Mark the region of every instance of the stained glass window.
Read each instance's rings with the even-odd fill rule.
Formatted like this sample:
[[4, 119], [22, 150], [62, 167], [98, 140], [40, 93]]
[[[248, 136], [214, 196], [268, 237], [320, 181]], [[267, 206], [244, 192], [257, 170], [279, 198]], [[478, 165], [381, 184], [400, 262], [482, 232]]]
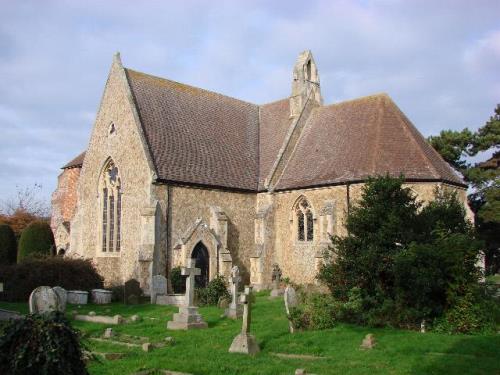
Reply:
[[103, 209], [102, 228], [103, 232], [102, 239], [102, 251], [106, 253], [107, 247], [107, 207], [108, 193], [108, 189], [104, 187], [103, 192]]
[[113, 161], [109, 161], [102, 175], [103, 194], [102, 201], [102, 252], [118, 252], [121, 248], [121, 210], [122, 206], [121, 201], [121, 182], [118, 169], [115, 165]]

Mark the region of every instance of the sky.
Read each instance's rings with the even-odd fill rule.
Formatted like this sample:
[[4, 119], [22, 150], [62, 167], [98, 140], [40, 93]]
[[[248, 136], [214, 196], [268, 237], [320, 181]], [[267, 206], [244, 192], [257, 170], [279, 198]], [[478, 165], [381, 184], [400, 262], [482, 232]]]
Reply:
[[290, 96], [293, 65], [300, 51], [311, 49], [318, 68], [325, 105], [380, 92], [387, 92], [425, 136], [437, 134], [444, 129], [479, 128], [489, 118], [500, 98], [500, 0], [442, 1], [411, 0], [305, 1], [235, 1], [125, 1], [48, 1], [0, 0], [0, 201], [13, 197], [18, 189], [41, 184], [41, 199], [49, 200], [62, 166], [86, 148], [114, 53], [119, 50], [125, 67], [200, 87], [258, 104]]

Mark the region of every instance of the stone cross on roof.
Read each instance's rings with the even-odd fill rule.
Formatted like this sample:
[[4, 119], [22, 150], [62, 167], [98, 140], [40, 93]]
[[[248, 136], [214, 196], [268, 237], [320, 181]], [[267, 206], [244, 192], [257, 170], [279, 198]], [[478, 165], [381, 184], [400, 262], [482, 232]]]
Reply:
[[187, 267], [182, 267], [181, 272], [182, 276], [187, 276], [186, 283], [185, 306], [194, 306], [194, 298], [195, 280], [195, 276], [201, 275], [201, 270], [195, 267], [195, 259], [189, 258], [187, 263]]

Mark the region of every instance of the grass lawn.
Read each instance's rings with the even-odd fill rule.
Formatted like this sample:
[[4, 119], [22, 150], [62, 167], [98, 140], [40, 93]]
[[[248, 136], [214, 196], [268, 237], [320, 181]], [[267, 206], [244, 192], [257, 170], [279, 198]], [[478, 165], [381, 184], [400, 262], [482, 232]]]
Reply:
[[[167, 335], [176, 339], [175, 346], [160, 348], [147, 353], [140, 348], [129, 348], [114, 344], [85, 340], [91, 351], [102, 352], [126, 353], [125, 357], [118, 360], [91, 361], [88, 366], [90, 374], [115, 374], [124, 375], [147, 369], [165, 369], [198, 374], [253, 374], [264, 375], [293, 374], [296, 368], [304, 368], [309, 372], [323, 374], [500, 374], [500, 335], [482, 336], [453, 336], [430, 333], [423, 334], [393, 329], [376, 329], [344, 325], [329, 330], [304, 332], [289, 334], [282, 299], [269, 301], [267, 296], [259, 295], [252, 309], [252, 330], [261, 348], [261, 352], [254, 357], [227, 353], [234, 336], [240, 332], [241, 322], [221, 318], [222, 311], [214, 307], [200, 308], [201, 313], [209, 325], [209, 329], [187, 332], [166, 330], [166, 323], [177, 309], [169, 306], [155, 306], [147, 304], [131, 306], [120, 304], [104, 305], [87, 305], [77, 309], [83, 313], [90, 311], [106, 315], [120, 314], [126, 318], [136, 313], [142, 317], [142, 321], [112, 327], [114, 331], [123, 334], [138, 336], [147, 336], [152, 343], [162, 342]], [[73, 325], [84, 333], [86, 338], [100, 337], [107, 325], [73, 321]], [[374, 350], [364, 351], [358, 348], [366, 333], [374, 333], [378, 343]], [[0, 308], [27, 312], [27, 304], [0, 303]], [[307, 355], [318, 357], [313, 359], [301, 359], [275, 356], [275, 353], [283, 353]], [[76, 307], [68, 305], [69, 312]]]

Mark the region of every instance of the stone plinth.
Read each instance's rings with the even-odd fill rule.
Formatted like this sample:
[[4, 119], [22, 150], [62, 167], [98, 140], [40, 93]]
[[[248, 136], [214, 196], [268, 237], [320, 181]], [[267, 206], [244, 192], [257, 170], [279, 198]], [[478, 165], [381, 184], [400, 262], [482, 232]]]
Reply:
[[95, 289], [91, 290], [92, 301], [97, 304], [107, 304], [111, 303], [112, 299], [112, 291], [110, 291], [103, 289]]
[[174, 314], [173, 319], [167, 323], [167, 328], [174, 330], [183, 330], [196, 329], [207, 328], [208, 326], [206, 322], [204, 322], [202, 316], [198, 312], [198, 307], [183, 307], [179, 307], [179, 312]]
[[86, 291], [71, 290], [67, 292], [67, 303], [72, 304], [79, 304], [79, 305], [88, 303], [88, 292]]
[[229, 352], [233, 353], [237, 353], [250, 354], [250, 355], [258, 353], [260, 349], [258, 345], [254, 336], [250, 334], [242, 332], [234, 338], [230, 348], [229, 347]]

